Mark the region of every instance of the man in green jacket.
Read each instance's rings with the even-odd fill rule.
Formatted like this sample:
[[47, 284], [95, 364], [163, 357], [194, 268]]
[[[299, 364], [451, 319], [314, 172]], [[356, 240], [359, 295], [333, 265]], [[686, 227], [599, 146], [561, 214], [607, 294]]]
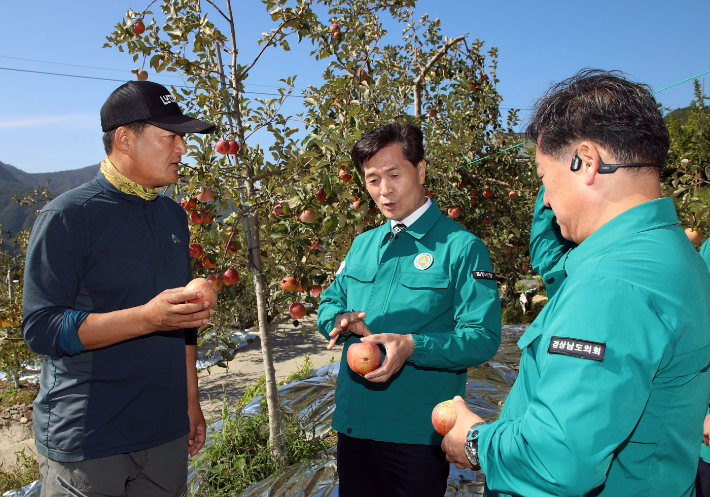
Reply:
[[[487, 249], [481, 240], [441, 213], [435, 202], [427, 198], [424, 191], [425, 169], [423, 138], [419, 127], [389, 122], [362, 136], [353, 148], [352, 158], [370, 194], [388, 222], [356, 237], [332, 285], [323, 293], [318, 312], [318, 330], [334, 344], [344, 343], [332, 427], [338, 431], [339, 496], [402, 496], [443, 497], [450, 468], [440, 447], [442, 437], [435, 432], [430, 418], [435, 404], [464, 393], [467, 369], [493, 357], [500, 343], [501, 314], [498, 290]], [[345, 360], [349, 346], [362, 340], [377, 343], [385, 353], [381, 367], [361, 377], [350, 369]]]
[[[708, 407], [703, 424], [702, 442], [700, 448], [700, 457], [698, 463], [698, 469], [696, 477], [696, 491], [697, 497], [710, 497], [710, 407]], [[710, 270], [710, 240], [706, 240], [701, 247], [700, 254]]]
[[544, 186], [538, 198], [531, 247], [532, 262], [548, 285], [550, 301], [517, 344], [522, 350], [519, 374], [498, 421], [485, 425], [456, 398], [457, 423], [442, 443], [448, 459], [460, 467], [479, 466], [486, 476], [486, 496], [692, 496], [702, 424], [710, 385], [710, 273], [679, 225], [672, 198], [661, 198], [659, 170], [665, 162], [669, 141], [668, 132], [648, 87], [626, 80], [618, 74], [586, 70], [552, 88], [537, 104], [527, 133], [537, 142], [536, 165]]

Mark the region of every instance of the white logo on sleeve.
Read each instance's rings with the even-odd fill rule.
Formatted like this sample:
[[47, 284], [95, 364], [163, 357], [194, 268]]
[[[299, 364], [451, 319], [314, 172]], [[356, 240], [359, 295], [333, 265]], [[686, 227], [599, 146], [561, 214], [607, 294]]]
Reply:
[[172, 234], [172, 241], [175, 243], [180, 243], [180, 240], [175, 236], [177, 235]]
[[345, 266], [345, 261], [343, 261], [339, 267], [339, 268], [336, 273], [336, 276], [340, 274], [344, 268]]

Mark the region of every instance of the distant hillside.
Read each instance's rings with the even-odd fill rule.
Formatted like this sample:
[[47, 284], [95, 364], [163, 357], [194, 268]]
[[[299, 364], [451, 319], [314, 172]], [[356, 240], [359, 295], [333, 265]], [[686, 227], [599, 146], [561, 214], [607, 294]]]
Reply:
[[[680, 124], [684, 124], [687, 122], [690, 115], [690, 106], [688, 107], [676, 109], [667, 114], [664, 118], [667, 124], [671, 117], [678, 121]], [[706, 112], [710, 113], [710, 107], [705, 107]]]
[[36, 217], [37, 210], [41, 208], [41, 205], [21, 206], [12, 199], [13, 195], [23, 197], [36, 186], [45, 186], [47, 178], [50, 180], [49, 188], [54, 197], [83, 184], [93, 179], [98, 172], [99, 164], [75, 170], [47, 173], [27, 173], [13, 166], [0, 162], [0, 223], [3, 231], [11, 231], [15, 233], [21, 230], [31, 227]]

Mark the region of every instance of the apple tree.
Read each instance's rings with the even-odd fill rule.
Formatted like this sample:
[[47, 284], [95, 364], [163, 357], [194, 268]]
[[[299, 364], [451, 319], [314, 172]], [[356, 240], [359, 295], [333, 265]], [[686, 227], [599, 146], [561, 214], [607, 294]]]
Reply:
[[[269, 334], [270, 325], [289, 316], [297, 327], [302, 316], [316, 313], [320, 291], [329, 284], [355, 236], [384, 222], [350, 160], [350, 149], [362, 134], [391, 119], [417, 123], [424, 130], [429, 167], [427, 187], [441, 208], [487, 242], [500, 278], [511, 292], [518, 271], [529, 263], [525, 250], [537, 182], [526, 161], [520, 161], [515, 150], [504, 152], [516, 139], [511, 129], [518, 117], [511, 111], [504, 127], [498, 107], [502, 99], [496, 89], [497, 50], [483, 51], [483, 43], [464, 36], [445, 38], [438, 19], [413, 19], [414, 0], [263, 0], [274, 24], [260, 41], [262, 49], [253, 60], [241, 61], [235, 39], [236, 22], [231, 1], [221, 8], [211, 0], [163, 0], [157, 15], [146, 9], [129, 12], [110, 35], [106, 45], [125, 51], [155, 70], [181, 74], [186, 86], [171, 89], [187, 114], [215, 123], [217, 137], [190, 135], [188, 145], [189, 164], [181, 168], [182, 179], [174, 191], [189, 215], [195, 275], [211, 276], [215, 287], [223, 285], [226, 271], [235, 270], [243, 277], [233, 286], [222, 286], [217, 306], [220, 327], [246, 322], [235, 311], [253, 294], [263, 352], [272, 453], [274, 458], [286, 462]], [[312, 43], [312, 56], [323, 64], [322, 85], [309, 87], [303, 96], [304, 114], [290, 117], [282, 111], [286, 99], [294, 95], [294, 77], [285, 77], [275, 99], [249, 98], [244, 85], [266, 49], [290, 50], [289, 39]]]
[[710, 98], [703, 94], [699, 82], [694, 80], [694, 99], [689, 108], [687, 121], [681, 122], [670, 115], [667, 120], [671, 140], [668, 161], [668, 165], [663, 172], [663, 185], [666, 195], [673, 198], [682, 224], [692, 242], [697, 244], [703, 241], [703, 235], [710, 227], [710, 199], [707, 188], [710, 183], [710, 111], [704, 102]]

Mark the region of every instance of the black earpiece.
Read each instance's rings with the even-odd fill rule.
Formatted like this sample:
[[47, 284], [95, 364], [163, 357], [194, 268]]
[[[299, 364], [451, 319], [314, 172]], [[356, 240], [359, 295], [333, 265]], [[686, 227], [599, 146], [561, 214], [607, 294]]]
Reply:
[[580, 170], [582, 165], [582, 161], [579, 157], [578, 155], [578, 151], [576, 150], [572, 159], [570, 170], [571, 168], [571, 171], [576, 171]]

